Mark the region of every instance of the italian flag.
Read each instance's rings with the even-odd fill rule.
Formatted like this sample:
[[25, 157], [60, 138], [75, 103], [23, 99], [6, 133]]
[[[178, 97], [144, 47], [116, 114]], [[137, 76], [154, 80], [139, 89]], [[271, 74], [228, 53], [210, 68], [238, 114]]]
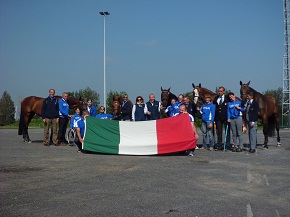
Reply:
[[112, 154], [135, 155], [150, 155], [163, 154], [177, 152], [191, 149], [196, 147], [196, 141], [189, 117], [187, 114], [183, 114], [177, 116], [158, 120], [134, 122], [132, 122], [99, 119], [92, 117], [87, 117], [85, 121], [85, 133], [84, 137], [83, 150], [94, 152]]

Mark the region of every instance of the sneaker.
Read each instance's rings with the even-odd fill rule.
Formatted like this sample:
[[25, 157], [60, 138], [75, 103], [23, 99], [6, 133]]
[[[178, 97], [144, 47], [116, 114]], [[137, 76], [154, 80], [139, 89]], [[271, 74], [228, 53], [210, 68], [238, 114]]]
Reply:
[[213, 147], [211, 147], [207, 150], [212, 151], [213, 151]]
[[257, 151], [254, 149], [252, 149], [248, 152], [251, 153], [255, 153]]
[[44, 146], [49, 146], [49, 144], [45, 143], [44, 142]]
[[204, 147], [202, 147], [198, 150], [205, 150], [207, 148]]
[[199, 150], [200, 149], [196, 144], [196, 146], [195, 150]]
[[236, 152], [242, 152], [242, 150], [239, 146], [236, 150]]
[[232, 150], [232, 152], [236, 152], [237, 151], [237, 147], [233, 147]]
[[194, 156], [194, 154], [191, 150], [188, 155], [189, 156]]

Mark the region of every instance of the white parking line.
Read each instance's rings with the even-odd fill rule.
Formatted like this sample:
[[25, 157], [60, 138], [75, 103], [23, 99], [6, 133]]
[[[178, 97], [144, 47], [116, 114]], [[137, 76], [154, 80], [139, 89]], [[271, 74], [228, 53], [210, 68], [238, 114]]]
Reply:
[[247, 212], [247, 217], [253, 217], [253, 214], [250, 204], [247, 204], [247, 208], [246, 206]]

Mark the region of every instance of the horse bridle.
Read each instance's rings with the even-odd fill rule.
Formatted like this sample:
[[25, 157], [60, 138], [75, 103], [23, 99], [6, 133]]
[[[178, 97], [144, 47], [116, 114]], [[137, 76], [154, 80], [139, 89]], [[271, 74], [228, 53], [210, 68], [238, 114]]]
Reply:
[[[121, 105], [119, 101], [115, 100], [112, 104], [113, 108], [112, 111], [113, 109], [113, 113], [115, 117], [113, 118], [116, 118], [120, 116], [120, 111]], [[115, 105], [117, 106], [114, 106]]]
[[[166, 90], [162, 90], [161, 96], [161, 100], [163, 108], [166, 109], [166, 108], [168, 104], [169, 97], [170, 91]], [[165, 104], [163, 103], [166, 102]]]

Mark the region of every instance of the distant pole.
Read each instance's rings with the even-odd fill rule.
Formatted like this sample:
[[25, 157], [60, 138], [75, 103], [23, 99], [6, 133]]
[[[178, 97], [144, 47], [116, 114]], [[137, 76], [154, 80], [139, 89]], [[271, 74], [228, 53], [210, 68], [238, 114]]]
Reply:
[[105, 112], [107, 111], [106, 104], [106, 16], [111, 14], [108, 12], [99, 12], [101, 16], [102, 15], [104, 18], [104, 102]]

